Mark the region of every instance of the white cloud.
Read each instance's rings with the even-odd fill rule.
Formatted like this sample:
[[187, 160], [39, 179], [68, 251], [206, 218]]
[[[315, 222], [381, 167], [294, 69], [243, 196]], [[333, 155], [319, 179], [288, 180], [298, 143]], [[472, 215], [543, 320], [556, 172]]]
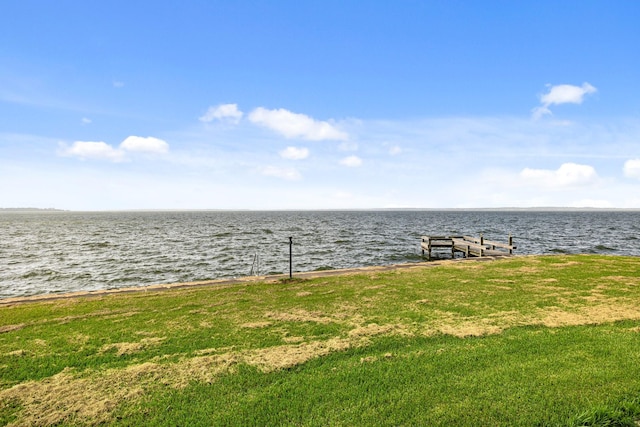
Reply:
[[552, 113], [550, 109], [544, 106], [539, 106], [541, 107], [535, 107], [532, 111], [532, 116], [534, 120], [538, 120], [539, 119], [545, 115], [551, 115]]
[[581, 86], [568, 85], [566, 84], [553, 86], [549, 85], [547, 86], [550, 88], [548, 92], [540, 97], [541, 106], [534, 108], [532, 111], [534, 119], [538, 119], [545, 115], [552, 114], [551, 110], [548, 108], [552, 105], [557, 105], [569, 103], [580, 104], [583, 102], [585, 95], [595, 93], [598, 89], [586, 82]]
[[62, 144], [58, 154], [65, 156], [77, 157], [81, 159], [89, 159], [108, 160], [118, 162], [125, 160], [124, 153], [120, 150], [114, 148], [104, 142], [84, 141], [76, 141], [70, 146]]
[[588, 83], [585, 82], [581, 87], [570, 85], [560, 85], [552, 86], [548, 93], [542, 96], [541, 99], [543, 105], [550, 105], [568, 103], [581, 104], [585, 95], [588, 94], [594, 93], [598, 90]]
[[70, 146], [61, 143], [58, 154], [63, 156], [76, 157], [83, 159], [107, 160], [115, 162], [119, 162], [127, 160], [126, 154], [133, 152], [159, 154], [167, 153], [169, 149], [169, 144], [160, 139], [152, 137], [147, 137], [129, 136], [116, 148], [102, 141], [97, 142], [91, 141], [76, 141]]
[[302, 114], [294, 113], [285, 109], [280, 109], [270, 110], [260, 107], [252, 111], [248, 119], [253, 123], [269, 128], [281, 134], [287, 138], [299, 138], [316, 141], [327, 140], [347, 140], [348, 136], [345, 132], [341, 131], [327, 121], [318, 121], [306, 115]]
[[169, 144], [163, 140], [151, 137], [128, 136], [120, 145], [120, 149], [132, 152], [141, 152], [161, 154], [167, 153], [169, 149]]
[[623, 170], [625, 176], [631, 178], [636, 178], [640, 179], [640, 159], [631, 159], [626, 161], [624, 165]]
[[309, 155], [309, 150], [306, 148], [301, 148], [290, 146], [280, 152], [280, 156], [286, 159], [295, 160], [299, 160], [306, 159]]
[[563, 163], [557, 170], [537, 169], [525, 168], [520, 172], [520, 176], [526, 180], [551, 187], [561, 187], [587, 185], [595, 182], [598, 178], [596, 171], [592, 166], [572, 163]]
[[225, 120], [237, 124], [242, 118], [244, 114], [243, 112], [239, 110], [237, 104], [221, 104], [221, 105], [209, 107], [209, 108], [205, 114], [198, 119], [201, 121], [207, 123], [211, 122], [215, 120]]
[[362, 159], [356, 156], [349, 156], [340, 160], [340, 164], [344, 166], [351, 167], [358, 167], [362, 165]]
[[271, 166], [266, 166], [261, 171], [262, 175], [275, 177], [287, 180], [297, 180], [301, 179], [301, 175], [296, 169], [290, 168], [282, 168]]
[[82, 119], [82, 123], [84, 124], [88, 124], [92, 123], [92, 120], [88, 118], [84, 117]]
[[116, 88], [120, 88], [124, 87], [125, 84], [123, 82], [119, 81], [113, 81], [113, 87]]

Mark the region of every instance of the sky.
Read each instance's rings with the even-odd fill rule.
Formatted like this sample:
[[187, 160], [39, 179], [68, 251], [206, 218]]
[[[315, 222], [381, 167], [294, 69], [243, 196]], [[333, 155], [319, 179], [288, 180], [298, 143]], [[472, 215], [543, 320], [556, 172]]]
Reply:
[[0, 12], [0, 208], [27, 207], [81, 210], [178, 209], [326, 209], [564, 207], [640, 208], [640, 1], [506, 1], [407, 1], [258, 1], [132, 0], [88, 1], [3, 0]]

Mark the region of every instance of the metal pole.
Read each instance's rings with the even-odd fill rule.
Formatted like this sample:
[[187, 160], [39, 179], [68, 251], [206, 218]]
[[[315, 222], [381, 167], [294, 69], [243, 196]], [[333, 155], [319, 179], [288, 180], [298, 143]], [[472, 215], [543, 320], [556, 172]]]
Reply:
[[292, 279], [292, 246], [293, 244], [292, 237], [289, 237], [289, 278]]

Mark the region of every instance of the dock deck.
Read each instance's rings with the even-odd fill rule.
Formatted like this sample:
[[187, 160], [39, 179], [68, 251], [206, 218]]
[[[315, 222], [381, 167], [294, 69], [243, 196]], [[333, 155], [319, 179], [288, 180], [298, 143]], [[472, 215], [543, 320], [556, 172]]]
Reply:
[[510, 256], [517, 247], [513, 245], [513, 239], [510, 234], [506, 243], [485, 240], [481, 234], [479, 238], [468, 236], [423, 236], [421, 242], [422, 256], [428, 259], [432, 259], [432, 250], [449, 249], [453, 259], [457, 252], [462, 253], [466, 257], [503, 256]]

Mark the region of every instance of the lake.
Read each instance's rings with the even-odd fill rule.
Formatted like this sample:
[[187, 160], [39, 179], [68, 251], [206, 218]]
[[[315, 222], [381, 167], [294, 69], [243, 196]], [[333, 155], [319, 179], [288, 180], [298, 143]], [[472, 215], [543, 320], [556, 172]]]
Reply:
[[483, 234], [486, 239], [506, 242], [509, 234], [513, 235], [517, 254], [587, 253], [640, 255], [640, 211], [529, 211], [452, 210], [448, 211], [421, 210], [385, 211], [258, 211], [96, 212], [0, 212], [0, 298], [31, 295], [115, 288], [289, 272], [289, 237], [293, 238], [293, 271], [303, 271], [391, 264], [421, 261], [420, 239], [421, 235]]

